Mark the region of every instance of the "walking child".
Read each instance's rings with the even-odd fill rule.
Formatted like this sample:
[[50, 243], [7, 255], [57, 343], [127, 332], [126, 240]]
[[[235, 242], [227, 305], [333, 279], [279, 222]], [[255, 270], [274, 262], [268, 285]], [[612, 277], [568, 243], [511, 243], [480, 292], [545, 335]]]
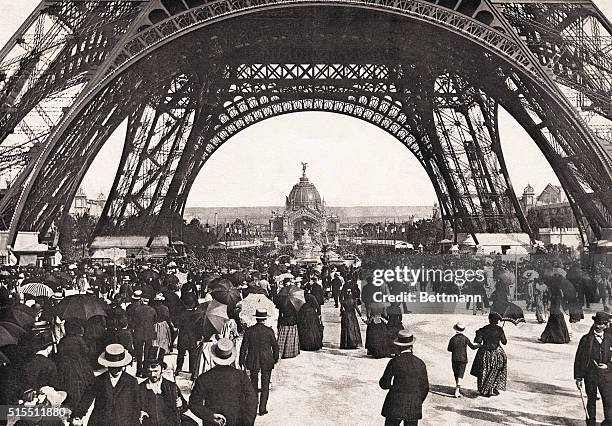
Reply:
[[464, 374], [468, 360], [467, 355], [467, 349], [468, 345], [472, 350], [478, 349], [479, 345], [473, 344], [468, 337], [463, 334], [465, 327], [460, 321], [453, 326], [453, 328], [457, 334], [450, 339], [447, 350], [452, 353], [452, 367], [456, 384], [455, 395], [456, 398], [462, 398], [461, 389], [461, 381], [464, 375]]

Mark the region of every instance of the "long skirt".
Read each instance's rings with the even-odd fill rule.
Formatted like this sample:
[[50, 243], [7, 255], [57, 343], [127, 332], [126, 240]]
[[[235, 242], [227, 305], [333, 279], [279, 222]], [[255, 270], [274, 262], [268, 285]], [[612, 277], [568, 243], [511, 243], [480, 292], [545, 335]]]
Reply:
[[479, 348], [473, 362], [471, 371], [471, 375], [477, 377], [477, 385], [479, 393], [484, 396], [490, 396], [495, 394], [495, 391], [506, 390], [507, 374], [507, 358], [503, 348], [500, 346], [493, 350], [488, 350], [483, 348]]
[[350, 311], [346, 311], [342, 313], [341, 322], [340, 349], [355, 349], [362, 345], [362, 340], [358, 320], [354, 310]]
[[568, 306], [569, 312], [569, 319], [570, 323], [576, 323], [581, 321], [584, 317], [582, 306], [582, 302], [577, 300], [576, 300], [569, 302]]
[[153, 341], [153, 345], [164, 349], [165, 353], [169, 354], [172, 340], [170, 328], [166, 321], [162, 321], [154, 324], [155, 331], [156, 337]]
[[278, 328], [278, 338], [279, 354], [281, 358], [292, 358], [297, 356], [300, 352], [300, 344], [298, 330], [298, 325], [292, 325], [288, 326], [284, 325], [280, 325]]
[[556, 312], [551, 312], [545, 328], [539, 340], [544, 343], [554, 343], [561, 344], [570, 342], [569, 331], [563, 313], [558, 311]]
[[387, 326], [388, 325], [382, 322], [377, 324], [372, 322], [373, 323], [368, 324], [366, 331], [365, 347], [367, 351], [367, 354], [375, 358], [382, 358], [390, 356], [389, 337]]
[[323, 332], [323, 326], [318, 315], [317, 315], [316, 311], [307, 308], [305, 304], [300, 311], [298, 317], [298, 331], [300, 346], [300, 350], [311, 351], [315, 351], [322, 348]]

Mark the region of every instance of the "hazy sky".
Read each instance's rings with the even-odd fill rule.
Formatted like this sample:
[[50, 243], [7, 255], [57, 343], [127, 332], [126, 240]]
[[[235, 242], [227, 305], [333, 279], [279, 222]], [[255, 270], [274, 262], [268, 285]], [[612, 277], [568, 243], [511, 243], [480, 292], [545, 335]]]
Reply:
[[[214, 154], [197, 178], [188, 200], [188, 206], [251, 206], [284, 204], [284, 198], [301, 174], [301, 161], [309, 162], [308, 175], [328, 204], [338, 206], [371, 205], [431, 205], [437, 200], [428, 177], [412, 154], [397, 140], [373, 125], [350, 117], [329, 113], [308, 112], [290, 114], [266, 120], [242, 131], [227, 142]], [[559, 183], [537, 147], [511, 117], [502, 112], [499, 120], [504, 152], [514, 188], [520, 194], [525, 185], [530, 182], [538, 192], [549, 182]], [[121, 152], [125, 127], [121, 126], [101, 151], [81, 185], [90, 196], [110, 190]], [[39, 2], [32, 0], [0, 0], [0, 46], [8, 39]], [[612, 16], [612, 0], [596, 0], [595, 2], [607, 16]]]

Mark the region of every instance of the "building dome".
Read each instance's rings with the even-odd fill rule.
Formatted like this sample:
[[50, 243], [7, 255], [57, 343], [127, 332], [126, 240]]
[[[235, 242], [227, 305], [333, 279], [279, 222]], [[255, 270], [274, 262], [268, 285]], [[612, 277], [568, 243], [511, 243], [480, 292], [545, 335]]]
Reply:
[[528, 195], [526, 194], [533, 195], [535, 194], [534, 189], [529, 183], [525, 188], [523, 192], [523, 194]]
[[308, 179], [305, 174], [305, 169], [299, 183], [294, 185], [287, 199], [287, 208], [297, 208], [306, 207], [317, 210], [321, 210], [322, 203], [320, 194], [314, 185]]

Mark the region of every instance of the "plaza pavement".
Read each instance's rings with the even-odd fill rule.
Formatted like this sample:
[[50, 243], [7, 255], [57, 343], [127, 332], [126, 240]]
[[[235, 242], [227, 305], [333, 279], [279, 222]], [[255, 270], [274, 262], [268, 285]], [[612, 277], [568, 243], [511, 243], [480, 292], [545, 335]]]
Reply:
[[[427, 365], [430, 384], [430, 393], [424, 405], [424, 425], [584, 425], [584, 410], [573, 379], [573, 360], [578, 340], [590, 328], [592, 311], [585, 312], [585, 318], [580, 324], [573, 324], [573, 337], [571, 343], [560, 345], [539, 343], [537, 340], [546, 325], [536, 323], [534, 312], [526, 312], [527, 323], [516, 326], [508, 322], [504, 327], [509, 342], [505, 349], [508, 356], [508, 390], [495, 397], [487, 398], [479, 396], [476, 390], [476, 379], [468, 374], [475, 351], [468, 353], [470, 360], [464, 381], [464, 397], [458, 400], [453, 397], [454, 383], [450, 362], [450, 354], [446, 350], [448, 340], [454, 333], [451, 325], [460, 320], [467, 326], [466, 333], [473, 340], [475, 330], [487, 323], [487, 315], [475, 316], [458, 306], [455, 314], [404, 314], [403, 323], [414, 331], [416, 337], [415, 352]], [[340, 322], [338, 311], [328, 302], [323, 308], [324, 325], [324, 348], [317, 352], [303, 352], [296, 358], [281, 360], [273, 373], [271, 391], [268, 406], [269, 414], [257, 418], [256, 426], [320, 426], [329, 425], [364, 426], [381, 425], [385, 422], [380, 413], [386, 392], [379, 388], [378, 381], [389, 359], [373, 359], [366, 356], [365, 349], [339, 350]], [[190, 385], [185, 374], [180, 374], [177, 380], [187, 399]], [[177, 355], [171, 355], [168, 360], [171, 369]], [[598, 402], [598, 421], [602, 420], [602, 408]], [[365, 341], [365, 324], [361, 324], [363, 341]]]

